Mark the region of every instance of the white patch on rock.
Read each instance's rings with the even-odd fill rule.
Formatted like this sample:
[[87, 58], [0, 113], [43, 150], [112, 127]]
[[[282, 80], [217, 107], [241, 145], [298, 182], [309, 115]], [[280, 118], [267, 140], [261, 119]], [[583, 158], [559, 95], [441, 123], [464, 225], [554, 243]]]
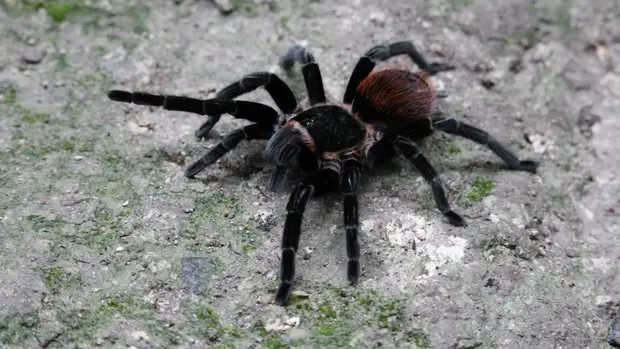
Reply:
[[368, 220], [363, 220], [361, 223], [361, 230], [364, 232], [369, 232], [373, 230], [375, 222], [373, 220], [367, 219]]
[[435, 229], [424, 217], [411, 214], [408, 214], [387, 223], [385, 229], [386, 236], [391, 245], [404, 247], [407, 246], [412, 246], [416, 239], [424, 241], [429, 234]]
[[464, 256], [466, 247], [468, 243], [468, 240], [458, 237], [448, 237], [448, 243], [444, 245], [438, 245], [426, 244], [420, 248], [420, 253], [428, 256], [430, 262], [425, 265], [429, 277], [436, 275], [439, 268], [450, 263], [457, 263], [461, 261]]
[[297, 326], [300, 324], [300, 317], [290, 317], [283, 321], [279, 318], [273, 319], [268, 320], [265, 325], [265, 330], [268, 332], [278, 332], [287, 330]]

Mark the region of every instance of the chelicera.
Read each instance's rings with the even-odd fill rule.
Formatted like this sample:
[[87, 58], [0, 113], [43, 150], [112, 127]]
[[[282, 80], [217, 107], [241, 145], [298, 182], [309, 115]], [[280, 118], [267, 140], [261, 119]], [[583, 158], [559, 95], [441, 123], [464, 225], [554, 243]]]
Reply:
[[[309, 200], [314, 195], [333, 190], [341, 191], [343, 198], [344, 220], [347, 258], [347, 273], [350, 284], [357, 284], [360, 274], [360, 245], [358, 237], [359, 216], [357, 195], [363, 171], [399, 154], [411, 161], [431, 187], [437, 207], [453, 226], [466, 226], [465, 220], [451, 209], [440, 178], [416, 143], [438, 130], [463, 137], [486, 146], [504, 161], [509, 168], [535, 173], [538, 165], [533, 161], [522, 161], [487, 132], [435, 110], [433, 101], [440, 96], [430, 83], [429, 76], [451, 68], [441, 63], [428, 63], [409, 41], [374, 46], [360, 58], [351, 75], [341, 102], [328, 99], [324, 90], [320, 69], [312, 54], [300, 45], [292, 45], [281, 58], [280, 65], [288, 71], [297, 63], [301, 65], [308, 96], [304, 108], [300, 105], [289, 87], [275, 74], [264, 72], [251, 73], [217, 93], [215, 98], [204, 100], [186, 97], [113, 90], [107, 95], [114, 101], [156, 106], [169, 110], [190, 112], [208, 116], [208, 120], [195, 132], [198, 137], [204, 137], [225, 113], [254, 122], [229, 134], [214, 148], [185, 170], [185, 175], [191, 178], [215, 162], [243, 140], [262, 139], [268, 140], [265, 152], [267, 158], [275, 164], [275, 169], [271, 176], [269, 188], [275, 191], [282, 189], [290, 173], [300, 174], [301, 178], [289, 198], [281, 245], [280, 283], [275, 298], [277, 304], [286, 305], [293, 287], [296, 254], [299, 244], [303, 214]], [[400, 55], [407, 55], [422, 69], [418, 72], [396, 69], [375, 69], [376, 63]], [[233, 99], [262, 86], [272, 97], [281, 113], [264, 104]]]

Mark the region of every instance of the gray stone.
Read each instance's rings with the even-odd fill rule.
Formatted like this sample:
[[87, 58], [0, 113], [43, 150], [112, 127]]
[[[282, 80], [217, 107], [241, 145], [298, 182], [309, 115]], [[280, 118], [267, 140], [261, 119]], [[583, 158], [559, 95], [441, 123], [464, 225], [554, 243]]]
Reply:
[[213, 265], [210, 257], [183, 257], [181, 260], [181, 274], [185, 287], [187, 287], [192, 294], [200, 295], [204, 293], [208, 287], [213, 271]]

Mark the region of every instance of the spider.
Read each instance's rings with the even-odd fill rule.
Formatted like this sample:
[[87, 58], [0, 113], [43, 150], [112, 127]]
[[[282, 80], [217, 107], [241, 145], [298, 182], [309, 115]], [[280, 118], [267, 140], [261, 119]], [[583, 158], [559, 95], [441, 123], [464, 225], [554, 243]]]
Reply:
[[[442, 63], [428, 63], [409, 40], [372, 47], [359, 59], [349, 79], [342, 101], [329, 100], [324, 90], [320, 69], [313, 56], [307, 49], [297, 44], [291, 45], [279, 61], [283, 69], [290, 70], [296, 62], [301, 65], [307, 92], [307, 107], [300, 106], [289, 87], [275, 74], [260, 72], [249, 74], [220, 91], [214, 99], [203, 100], [178, 96], [170, 96], [115, 90], [109, 92], [108, 97], [115, 101], [146, 105], [160, 106], [168, 110], [184, 111], [208, 115], [208, 119], [196, 132], [196, 136], [203, 136], [215, 125], [224, 113], [254, 122], [229, 134], [213, 149], [185, 170], [185, 175], [190, 178], [215, 162], [243, 140], [268, 139], [265, 156], [276, 165], [269, 182], [270, 189], [279, 191], [291, 171], [302, 175], [289, 198], [281, 243], [280, 282], [275, 297], [276, 304], [285, 306], [288, 302], [293, 288], [296, 253], [298, 249], [303, 215], [307, 204], [312, 196], [335, 190], [342, 192], [343, 200], [348, 282], [353, 285], [358, 282], [360, 274], [360, 245], [358, 237], [359, 216], [357, 195], [363, 170], [373, 168], [399, 153], [411, 161], [431, 187], [437, 207], [453, 226], [466, 226], [465, 220], [451, 209], [438, 174], [423, 154], [416, 143], [433, 133], [435, 129], [463, 137], [487, 146], [511, 168], [536, 173], [538, 163], [528, 160], [522, 161], [485, 131], [433, 110], [433, 101], [439, 96], [430, 83], [429, 76], [452, 68]], [[375, 70], [376, 63], [403, 54], [408, 55], [422, 71], [418, 72], [394, 69]], [[268, 92], [282, 113], [264, 104], [232, 99], [263, 86]]]

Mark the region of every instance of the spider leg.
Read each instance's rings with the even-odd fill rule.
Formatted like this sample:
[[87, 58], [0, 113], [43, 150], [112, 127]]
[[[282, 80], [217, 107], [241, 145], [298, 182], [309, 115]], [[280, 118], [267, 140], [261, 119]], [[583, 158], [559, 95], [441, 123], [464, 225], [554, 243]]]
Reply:
[[230, 133], [219, 143], [199, 160], [194, 163], [185, 169], [185, 177], [192, 178], [197, 174], [214, 163], [228, 152], [233, 149], [243, 140], [250, 140], [259, 139], [264, 140], [268, 139], [273, 135], [274, 131], [272, 125], [256, 124], [252, 124], [236, 130]]
[[435, 202], [437, 207], [442, 213], [449, 220], [452, 225], [459, 226], [466, 226], [465, 220], [458, 214], [453, 211], [452, 210], [446, 197], [442, 182], [437, 172], [436, 171], [413, 141], [403, 137], [399, 137], [393, 142], [397, 148], [407, 159], [413, 163], [415, 167], [419, 170], [423, 177], [430, 185], [433, 192]]
[[[369, 49], [359, 60], [352, 73], [346, 88], [343, 100], [344, 104], [351, 104], [354, 98], [357, 88], [361, 81], [365, 79], [373, 70], [377, 62], [384, 61], [399, 55], [408, 55], [417, 66], [433, 75], [439, 72], [452, 69], [445, 64], [436, 62], [428, 63], [424, 57], [415, 47], [411, 41], [402, 41], [384, 45], [377, 45]], [[438, 97], [443, 98], [447, 97], [447, 92], [441, 91]]]
[[355, 160], [347, 160], [344, 165], [342, 184], [343, 195], [344, 221], [346, 232], [346, 247], [348, 260], [347, 269], [348, 280], [352, 285], [357, 283], [360, 273], [360, 246], [358, 238], [358, 234], [359, 220], [357, 192], [359, 188], [361, 176], [361, 164]]
[[[262, 87], [267, 91], [281, 111], [286, 114], [292, 114], [298, 107], [298, 103], [294, 94], [288, 85], [275, 74], [267, 72], [255, 72], [244, 76], [239, 80], [225, 87], [217, 93], [215, 98], [222, 99], [233, 99], [239, 96], [250, 92]], [[213, 128], [220, 118], [222, 114], [209, 114], [208, 119], [195, 133], [196, 137], [203, 138]]]
[[274, 109], [269, 106], [259, 103], [247, 101], [240, 101], [225, 99], [199, 99], [181, 96], [165, 95], [158, 95], [141, 92], [133, 92], [117, 90], [113, 90], [108, 93], [109, 98], [115, 101], [135, 104], [140, 105], [146, 105], [162, 107], [166, 110], [188, 112], [202, 115], [213, 114], [223, 114], [227, 113], [237, 118], [245, 119], [256, 123], [272, 125], [277, 121], [278, 114]]
[[293, 282], [295, 274], [295, 259], [299, 244], [303, 214], [306, 206], [314, 191], [314, 177], [308, 176], [300, 182], [290, 196], [287, 206], [287, 212], [281, 244], [282, 248], [282, 253], [280, 273], [280, 283], [276, 292], [275, 301], [277, 305], [287, 305], [293, 286]]
[[486, 146], [499, 157], [512, 169], [525, 171], [533, 173], [537, 172], [538, 163], [530, 160], [525, 160], [521, 161], [515, 154], [499, 142], [491, 135], [487, 132], [481, 129], [451, 117], [437, 117], [432, 120], [434, 127], [446, 133], [460, 136], [471, 140], [479, 144]]
[[326, 100], [320, 69], [313, 56], [307, 49], [298, 44], [292, 44], [285, 54], [280, 57], [280, 66], [287, 71], [291, 69], [296, 62], [302, 65], [302, 70], [310, 104], [312, 105], [325, 102]]

